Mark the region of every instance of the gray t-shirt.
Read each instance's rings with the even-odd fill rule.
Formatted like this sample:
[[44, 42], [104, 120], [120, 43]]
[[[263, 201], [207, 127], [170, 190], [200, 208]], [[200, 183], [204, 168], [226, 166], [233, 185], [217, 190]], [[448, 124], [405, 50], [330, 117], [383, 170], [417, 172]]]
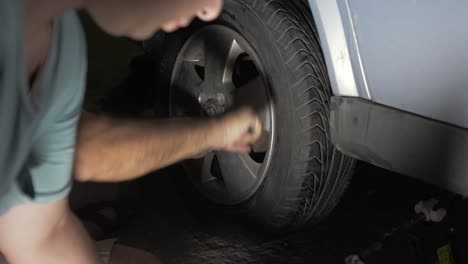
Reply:
[[38, 76], [34, 92], [30, 94], [24, 56], [23, 30], [24, 12], [23, 0], [0, 0], [0, 216], [15, 205], [26, 202], [49, 202], [64, 197], [70, 190], [72, 181], [71, 179], [77, 128], [84, 92], [86, 68], [86, 56], [84, 35], [78, 18], [75, 12], [69, 11], [55, 18], [51, 47], [46, 62]]

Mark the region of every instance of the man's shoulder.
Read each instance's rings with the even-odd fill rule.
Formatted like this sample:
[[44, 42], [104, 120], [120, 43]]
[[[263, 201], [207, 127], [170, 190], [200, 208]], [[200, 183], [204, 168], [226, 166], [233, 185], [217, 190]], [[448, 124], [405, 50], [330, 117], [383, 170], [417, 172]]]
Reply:
[[21, 21], [19, 20], [20, 14], [20, 7], [18, 3], [19, 1], [4, 0], [0, 0], [0, 74], [5, 70], [6, 64], [10, 64], [9, 60], [15, 57], [14, 56], [17, 51], [18, 45], [16, 45], [20, 36], [19, 33], [22, 33], [18, 30], [21, 28]]
[[58, 111], [62, 112], [64, 108], [68, 108], [72, 105], [76, 108], [81, 107], [81, 103], [84, 95], [86, 78], [87, 66], [86, 44], [83, 30], [79, 19], [75, 11], [68, 11], [60, 17], [58, 19], [60, 25], [59, 34], [59, 45], [57, 52], [59, 58], [57, 63], [56, 72], [54, 73], [56, 80], [55, 86], [59, 90], [57, 100], [53, 103], [58, 105], [57, 106]]

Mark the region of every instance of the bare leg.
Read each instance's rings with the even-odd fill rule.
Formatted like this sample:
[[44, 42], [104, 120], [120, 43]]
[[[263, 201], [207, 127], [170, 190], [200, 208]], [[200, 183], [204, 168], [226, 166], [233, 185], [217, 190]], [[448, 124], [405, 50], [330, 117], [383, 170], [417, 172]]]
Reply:
[[[101, 229], [106, 227], [99, 226], [99, 224], [84, 220], [83, 222], [86, 229], [92, 237], [94, 237], [99, 240], [97, 243], [97, 247], [102, 260], [106, 263], [111, 264], [161, 264], [160, 260], [155, 256], [149, 252], [135, 248], [119, 244], [115, 244], [116, 240], [117, 239], [100, 240], [100, 235], [101, 237], [105, 235], [105, 231]], [[117, 221], [118, 215], [114, 208], [110, 207], [101, 209], [96, 212], [109, 220], [109, 222]]]
[[85, 263], [94, 264], [101, 263], [98, 257], [93, 243], [88, 236], [82, 225], [69, 209], [67, 199], [65, 198], [55, 202], [44, 204], [26, 204], [15, 207], [0, 217], [0, 250], [6, 257], [9, 262], [17, 264], [29, 263], [46, 264], [62, 264], [60, 263], [81, 264]]

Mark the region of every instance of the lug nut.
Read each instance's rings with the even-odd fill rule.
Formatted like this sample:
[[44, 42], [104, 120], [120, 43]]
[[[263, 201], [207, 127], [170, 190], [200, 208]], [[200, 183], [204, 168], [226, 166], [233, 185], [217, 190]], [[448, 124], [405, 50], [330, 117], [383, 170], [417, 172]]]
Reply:
[[199, 104], [204, 104], [207, 100], [208, 99], [206, 95], [206, 94], [203, 93], [199, 95], [198, 100]]
[[216, 97], [219, 105], [224, 105], [226, 103], [226, 99], [224, 95], [225, 94], [219, 93], [218, 92]]

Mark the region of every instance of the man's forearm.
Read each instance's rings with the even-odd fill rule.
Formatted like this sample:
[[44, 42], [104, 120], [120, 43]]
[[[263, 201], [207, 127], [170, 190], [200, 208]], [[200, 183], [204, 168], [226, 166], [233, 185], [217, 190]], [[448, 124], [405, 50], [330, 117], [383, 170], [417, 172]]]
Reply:
[[215, 140], [211, 134], [215, 121], [207, 120], [174, 119], [168, 120], [119, 120], [87, 113], [83, 113], [80, 124], [75, 162], [75, 176], [78, 180], [111, 182], [122, 181], [136, 178], [150, 172], [172, 164], [178, 161], [198, 155], [213, 148]]

